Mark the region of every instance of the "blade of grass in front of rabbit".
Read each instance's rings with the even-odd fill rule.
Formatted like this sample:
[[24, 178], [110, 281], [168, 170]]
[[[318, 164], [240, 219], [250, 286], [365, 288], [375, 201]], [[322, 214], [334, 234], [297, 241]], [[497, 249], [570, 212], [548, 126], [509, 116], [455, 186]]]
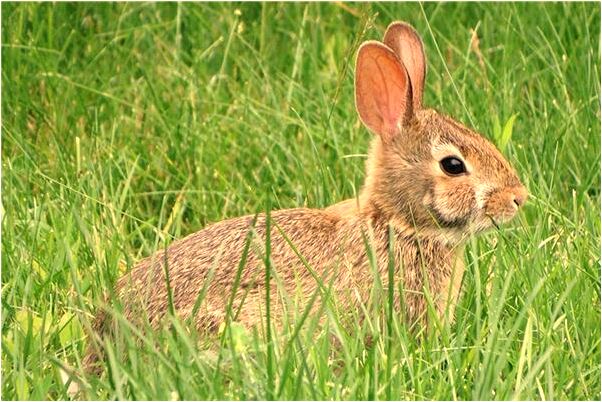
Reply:
[[236, 313], [232, 316], [232, 308], [236, 293], [240, 284], [240, 280], [242, 275], [242, 271], [246, 264], [248, 257], [248, 252], [250, 244], [254, 235], [254, 229], [257, 221], [258, 215], [256, 214], [253, 219], [249, 229], [247, 232], [241, 258], [238, 265], [234, 282], [231, 290], [229, 302], [226, 306], [226, 316], [223, 323], [224, 327], [220, 337], [220, 352], [218, 356], [213, 382], [214, 384], [218, 383], [218, 375], [220, 375], [220, 369], [223, 358], [223, 352], [225, 349], [227, 339], [230, 340], [230, 346], [234, 346], [234, 341], [231, 329], [231, 325], [233, 320], [235, 321], [242, 307], [250, 288], [245, 292]]
[[266, 372], [267, 372], [266, 397], [269, 400], [273, 400], [273, 385], [274, 387], [273, 361], [274, 357], [273, 352], [274, 345], [273, 344], [271, 326], [271, 295], [270, 290], [271, 274], [271, 262], [270, 258], [271, 254], [271, 198], [268, 193], [265, 222], [265, 258], [264, 262], [265, 270], [265, 284], [266, 326], [265, 330], [267, 341]]
[[220, 259], [223, 254], [223, 247], [220, 247], [216, 253], [216, 257], [211, 265], [204, 281], [203, 280], [203, 285], [196, 298], [190, 315], [187, 319], [188, 324], [194, 324], [197, 315], [202, 303], [205, 299], [208, 289], [214, 277], [217, 267], [217, 263]]
[[[249, 249], [252, 240], [256, 233], [255, 228], [256, 223], [258, 216], [256, 213], [252, 222], [246, 238], [242, 256], [238, 266], [235, 280], [231, 297], [229, 304], [231, 306], [233, 305], [235, 296], [237, 290], [240, 285], [240, 281], [242, 276], [242, 271], [247, 262]], [[250, 286], [243, 294], [238, 307], [233, 317], [233, 320], [237, 320], [242, 309], [244, 305], [246, 298], [250, 291]]]
[[[318, 295], [322, 295], [322, 302], [319, 309], [314, 316], [313, 324], [306, 332], [313, 334], [322, 314], [336, 308], [335, 301], [332, 296], [332, 290], [334, 286], [335, 275], [331, 276], [328, 287], [325, 286], [322, 280], [316, 273], [307, 260], [299, 251], [290, 238], [275, 221], [274, 223], [275, 227], [291, 249], [299, 259], [305, 268], [316, 282], [317, 286], [300, 319], [296, 321], [296, 325], [292, 336], [285, 347], [285, 351], [292, 352], [292, 342], [300, 342], [299, 334], [309, 315]], [[342, 325], [337, 314], [329, 315], [329, 319], [335, 324], [334, 329], [339, 339], [342, 339]], [[351, 362], [352, 358], [350, 353], [343, 342], [343, 351], [347, 360]], [[315, 391], [312, 386], [311, 390], [314, 399], [316, 399]], [[306, 360], [303, 366], [307, 366]], [[304, 354], [301, 354], [305, 360]], [[299, 375], [303, 373], [302, 369]]]
[[387, 360], [386, 365], [386, 396], [387, 400], [393, 400], [392, 393], [392, 380], [391, 376], [392, 366], [392, 351], [393, 329], [394, 297], [394, 290], [395, 286], [394, 281], [394, 273], [396, 266], [394, 248], [394, 239], [395, 239], [393, 226], [387, 224], [388, 232], [388, 309], [386, 331], [386, 349], [387, 351], [386, 356]]
[[[431, 321], [440, 332], [441, 328], [441, 325], [436, 313], [436, 310], [432, 298], [432, 294], [430, 288], [430, 282], [428, 273], [430, 268], [425, 267], [426, 263], [421, 240], [418, 237], [416, 244], [418, 249], [419, 259], [418, 264], [422, 277], [422, 287], [421, 291], [426, 303], [426, 309], [421, 312], [422, 317], [416, 317], [416, 319], [426, 320], [427, 318], [434, 318]], [[417, 226], [412, 208], [409, 208], [410, 216], [414, 230], [418, 231], [418, 226]], [[421, 328], [420, 331], [422, 331], [426, 328]], [[412, 324], [417, 325], [417, 322]], [[437, 222], [436, 218], [434, 222]]]

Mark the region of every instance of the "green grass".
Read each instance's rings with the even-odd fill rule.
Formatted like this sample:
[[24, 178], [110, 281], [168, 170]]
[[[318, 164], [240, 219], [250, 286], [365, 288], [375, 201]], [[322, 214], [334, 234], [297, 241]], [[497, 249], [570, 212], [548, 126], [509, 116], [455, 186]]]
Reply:
[[[600, 5], [596, 3], [416, 4], [148, 4], [50, 4], [2, 3], [2, 399], [64, 399], [70, 397], [60, 375], [60, 366], [70, 367], [89, 384], [80, 398], [159, 399], [582, 399], [600, 399]], [[424, 102], [472, 126], [502, 146], [532, 194], [527, 206], [513, 224], [469, 242], [466, 253], [467, 269], [455, 321], [418, 339], [401, 324], [395, 314], [374, 314], [347, 334], [337, 326], [336, 306], [326, 306], [327, 327], [316, 331], [311, 316], [298, 332], [272, 333], [271, 343], [234, 325], [224, 330], [221, 349], [211, 348], [183, 323], [139, 337], [124, 321], [117, 342], [107, 344], [108, 364], [101, 377], [82, 376], [82, 352], [90, 340], [84, 331], [101, 300], [122, 273], [156, 248], [221, 219], [263, 211], [270, 202], [273, 209], [303, 206], [321, 208], [355, 195], [361, 186], [369, 133], [360, 125], [353, 106], [353, 61], [360, 41], [380, 38], [387, 24], [396, 18], [411, 22], [423, 36], [429, 64]], [[385, 293], [370, 307], [376, 311], [389, 311]], [[471, 43], [471, 28], [478, 34], [478, 51]], [[364, 335], [373, 335], [373, 347], [364, 347]]]

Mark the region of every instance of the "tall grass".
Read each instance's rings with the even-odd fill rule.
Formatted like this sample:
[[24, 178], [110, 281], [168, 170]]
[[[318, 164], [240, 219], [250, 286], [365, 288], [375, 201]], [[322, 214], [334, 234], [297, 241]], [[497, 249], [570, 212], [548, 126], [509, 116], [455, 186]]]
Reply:
[[[328, 4], [2, 3], [2, 398], [7, 399], [69, 399], [61, 369], [77, 373], [85, 399], [599, 399], [600, 395], [600, 9], [599, 3], [507, 4], [482, 3], [334, 3]], [[327, 317], [323, 326], [306, 309], [282, 331], [248, 333], [235, 323], [221, 329], [218, 349], [210, 346], [185, 322], [174, 321], [170, 328], [152, 332], [133, 326], [116, 313], [120, 331], [115, 341], [105, 341], [106, 367], [100, 376], [85, 376], [81, 370], [82, 353], [92, 340], [84, 329], [118, 277], [144, 256], [176, 239], [223, 218], [288, 207], [323, 207], [358, 194], [370, 134], [359, 123], [353, 107], [353, 61], [360, 41], [380, 38], [388, 22], [398, 19], [410, 21], [424, 37], [428, 61], [425, 103], [459, 119], [495, 141], [518, 170], [532, 197], [515, 224], [470, 241], [466, 253], [467, 269], [455, 320], [417, 337], [392, 309], [388, 278], [378, 278], [382, 286], [360, 322], [360, 312], [342, 311], [329, 294], [328, 282], [312, 298]], [[352, 324], [351, 330], [339, 322], [345, 315]]]

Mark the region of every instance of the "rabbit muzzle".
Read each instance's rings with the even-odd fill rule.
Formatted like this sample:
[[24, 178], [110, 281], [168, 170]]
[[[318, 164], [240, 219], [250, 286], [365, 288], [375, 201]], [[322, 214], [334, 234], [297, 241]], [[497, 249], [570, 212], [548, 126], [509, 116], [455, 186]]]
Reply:
[[528, 197], [528, 191], [521, 185], [498, 190], [491, 193], [485, 205], [485, 215], [492, 219], [496, 225], [510, 221], [516, 214], [521, 207], [525, 204]]

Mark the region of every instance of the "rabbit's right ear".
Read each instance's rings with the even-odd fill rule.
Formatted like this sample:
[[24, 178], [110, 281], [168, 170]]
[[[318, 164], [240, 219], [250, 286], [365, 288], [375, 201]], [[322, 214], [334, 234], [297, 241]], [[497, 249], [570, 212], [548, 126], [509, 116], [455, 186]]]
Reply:
[[383, 43], [394, 51], [407, 70], [411, 82], [413, 97], [413, 107], [417, 110], [421, 107], [426, 71], [426, 58], [422, 41], [419, 35], [412, 26], [404, 22], [398, 21], [390, 24], [386, 31], [383, 39]]
[[406, 70], [394, 52], [388, 47], [379, 42], [373, 41], [367, 41], [360, 47], [356, 61], [355, 80], [355, 94], [357, 110], [362, 121], [366, 127], [379, 136], [386, 142], [390, 141], [399, 131], [401, 125], [411, 118], [413, 113], [412, 102], [412, 91], [408, 74]]

